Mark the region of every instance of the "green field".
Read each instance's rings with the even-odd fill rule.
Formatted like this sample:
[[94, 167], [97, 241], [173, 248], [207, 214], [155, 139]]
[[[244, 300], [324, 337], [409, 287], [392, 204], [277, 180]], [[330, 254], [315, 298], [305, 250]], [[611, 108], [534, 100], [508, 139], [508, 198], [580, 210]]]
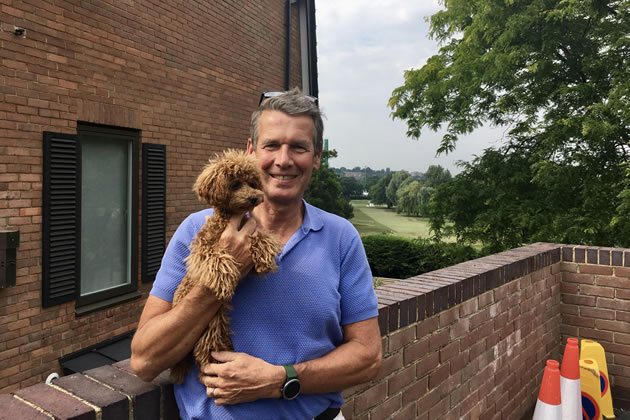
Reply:
[[430, 226], [427, 218], [411, 217], [397, 214], [395, 210], [384, 207], [368, 207], [368, 200], [353, 200], [354, 217], [350, 220], [361, 236], [376, 234], [390, 234], [403, 237], [414, 238], [422, 237], [427, 239], [430, 235]]

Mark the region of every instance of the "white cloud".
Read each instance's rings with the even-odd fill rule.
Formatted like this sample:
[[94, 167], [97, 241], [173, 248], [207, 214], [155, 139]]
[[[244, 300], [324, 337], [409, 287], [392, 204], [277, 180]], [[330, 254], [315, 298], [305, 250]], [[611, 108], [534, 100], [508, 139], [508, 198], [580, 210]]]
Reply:
[[406, 126], [403, 121], [392, 121], [387, 103], [393, 90], [403, 84], [403, 70], [421, 67], [429, 57], [438, 52], [437, 42], [427, 38], [429, 27], [425, 19], [442, 8], [437, 0], [405, 1], [383, 0], [318, 0], [316, 4], [320, 101], [327, 116], [325, 123], [325, 137], [329, 139], [329, 147], [338, 151], [339, 157], [331, 161], [331, 165], [337, 167], [369, 166], [374, 169], [390, 168], [394, 170], [424, 171], [430, 164], [439, 164], [457, 173], [456, 160], [470, 160], [474, 154], [480, 154], [484, 148], [497, 144], [494, 140], [500, 136], [497, 130], [483, 129], [459, 141], [456, 152], [434, 159], [441, 135], [426, 130], [418, 142], [406, 137]]

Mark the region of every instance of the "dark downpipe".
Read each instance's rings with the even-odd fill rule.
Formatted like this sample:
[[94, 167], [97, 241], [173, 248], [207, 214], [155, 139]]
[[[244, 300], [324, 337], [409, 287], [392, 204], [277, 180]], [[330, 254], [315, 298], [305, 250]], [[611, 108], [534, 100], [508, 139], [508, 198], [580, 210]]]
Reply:
[[317, 97], [319, 97], [318, 86], [317, 52], [316, 30], [315, 7], [315, 0], [306, 0], [307, 14], [308, 41], [309, 75], [309, 81], [310, 95]]
[[285, 63], [284, 86], [284, 91], [289, 90], [290, 78], [290, 66], [291, 44], [291, 0], [285, 0], [285, 34], [286, 38], [285, 43], [286, 47], [285, 52]]

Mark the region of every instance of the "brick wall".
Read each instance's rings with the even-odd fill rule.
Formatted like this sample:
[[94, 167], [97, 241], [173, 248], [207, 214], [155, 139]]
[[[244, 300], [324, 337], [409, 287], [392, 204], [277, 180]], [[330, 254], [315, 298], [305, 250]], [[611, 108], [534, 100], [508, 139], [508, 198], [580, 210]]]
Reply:
[[579, 247], [581, 246], [564, 246], [562, 250], [562, 281], [561, 285], [562, 303], [561, 307], [562, 319], [561, 334], [566, 343], [566, 337], [577, 337], [595, 340], [603, 346], [606, 352], [607, 364], [612, 388], [612, 394], [618, 405], [630, 410], [630, 251], [621, 249]]
[[[193, 2], [184, 0], [116, 0], [82, 1], [0, 0], [0, 230], [20, 230], [20, 244], [17, 254], [17, 286], [0, 290], [0, 391], [9, 392], [41, 382], [51, 371], [59, 371], [57, 359], [72, 352], [134, 329], [143, 304], [142, 299], [80, 317], [75, 316], [74, 302], [43, 309], [41, 302], [43, 132], [76, 133], [78, 121], [140, 130], [141, 141], [167, 145], [166, 228], [168, 238], [186, 215], [203, 207], [190, 191], [193, 182], [210, 153], [230, 147], [244, 148], [247, 139], [249, 118], [263, 90], [282, 90], [284, 83], [285, 1], [234, 1]], [[292, 47], [291, 86], [301, 85], [298, 9], [292, 6]], [[24, 37], [13, 34], [15, 25], [27, 29]], [[140, 285], [140, 292], [146, 297], [150, 285]]]
[[166, 371], [150, 383], [143, 382], [132, 373], [127, 360], [111, 366], [105, 366], [77, 374], [62, 377], [55, 380], [49, 385], [41, 383], [17, 391], [13, 394], [0, 394], [0, 405], [3, 409], [0, 418], [12, 419], [25, 418], [31, 419], [88, 420], [153, 420], [157, 419], [168, 420], [180, 419], [173, 393], [173, 388]]
[[[552, 358], [560, 361], [567, 337], [592, 338], [600, 342], [606, 350], [614, 407], [629, 409], [630, 349], [626, 342], [630, 296], [630, 250], [580, 247], [550, 244], [534, 244], [379, 287], [379, 322], [383, 335], [384, 361], [382, 370], [374, 381], [345, 391], [344, 416], [348, 419], [521, 419], [531, 418], [546, 360]], [[164, 419], [177, 418], [171, 386], [164, 373], [151, 384], [145, 384], [130, 373], [128, 361], [59, 379], [49, 386], [39, 384], [11, 394], [0, 395], [0, 402], [14, 413], [27, 413], [35, 406], [60, 418], [87, 418], [100, 409], [102, 420], [124, 418], [121, 412], [154, 413], [159, 409]], [[59, 406], [60, 388], [73, 395]], [[70, 417], [68, 406], [74, 414], [80, 413], [86, 417]], [[582, 285], [599, 286], [596, 293]]]
[[531, 414], [546, 359], [560, 357], [560, 251], [556, 245], [538, 244], [467, 262], [377, 288], [377, 294], [382, 305], [379, 320], [383, 332], [384, 366], [376, 382], [345, 391], [346, 403], [343, 411], [346, 417], [356, 419], [478, 419], [517, 419]]

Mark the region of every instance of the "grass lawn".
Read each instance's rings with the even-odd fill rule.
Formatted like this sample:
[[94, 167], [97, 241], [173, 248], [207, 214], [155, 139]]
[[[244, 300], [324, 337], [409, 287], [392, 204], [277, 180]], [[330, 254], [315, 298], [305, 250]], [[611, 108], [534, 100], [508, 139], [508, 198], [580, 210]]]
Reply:
[[354, 217], [350, 220], [361, 236], [376, 234], [391, 234], [402, 237], [415, 238], [419, 237], [426, 238], [430, 236], [430, 226], [427, 218], [409, 217], [403, 215], [397, 214], [395, 210], [384, 207], [367, 207], [368, 200], [353, 200]]

